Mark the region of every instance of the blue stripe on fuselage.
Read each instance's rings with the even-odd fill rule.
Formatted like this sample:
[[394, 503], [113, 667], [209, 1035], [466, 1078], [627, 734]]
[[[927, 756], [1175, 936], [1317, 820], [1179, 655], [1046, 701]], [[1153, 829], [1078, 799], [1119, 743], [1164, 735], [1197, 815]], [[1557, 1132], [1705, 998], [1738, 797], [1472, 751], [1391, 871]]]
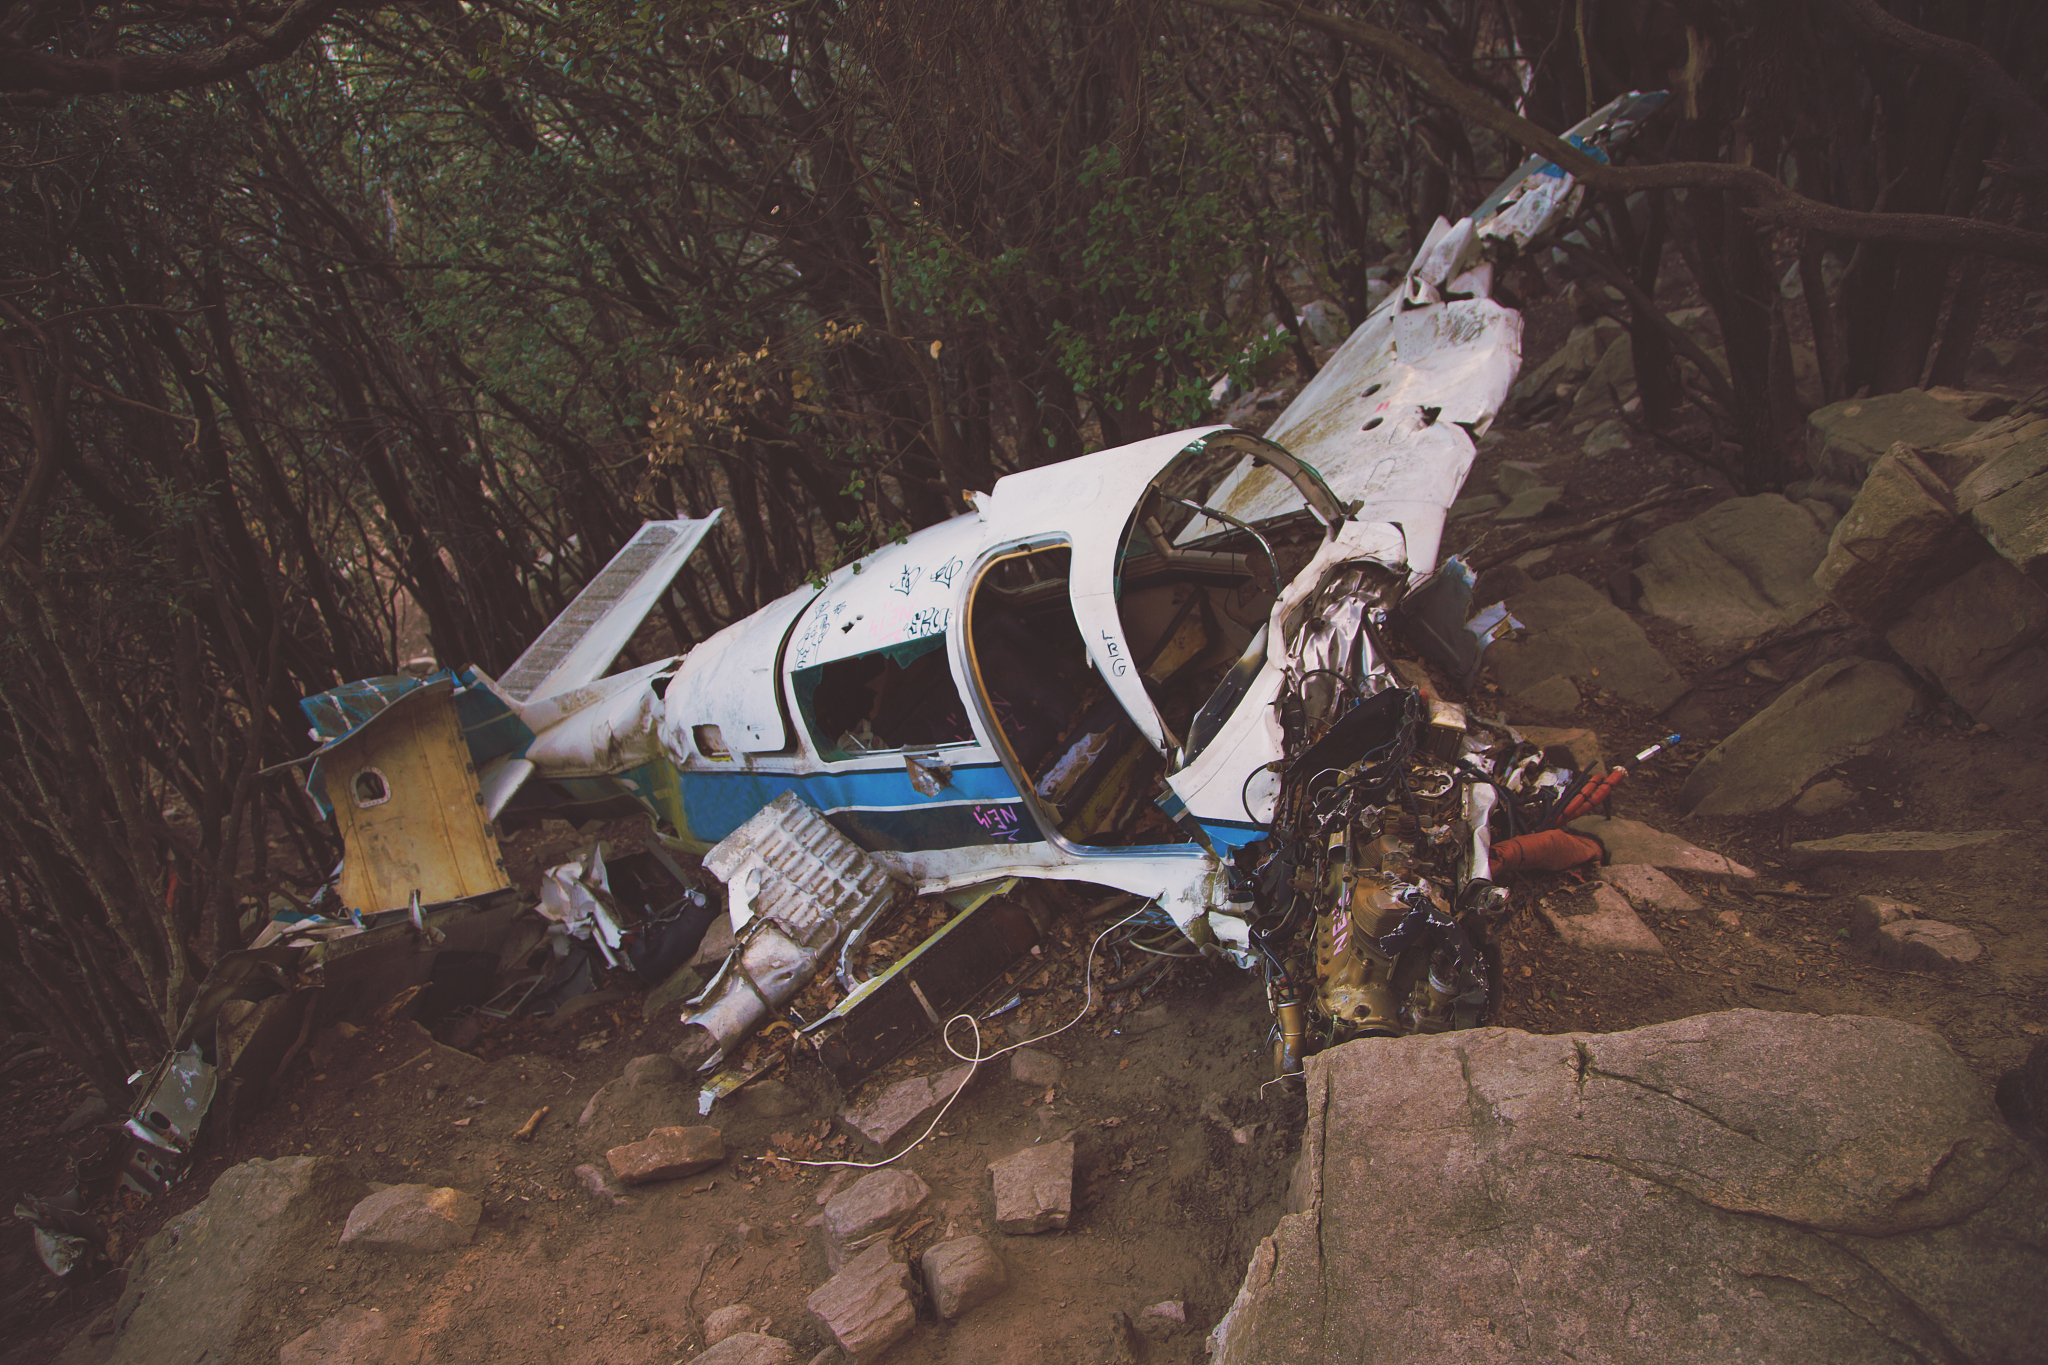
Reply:
[[954, 767], [949, 784], [937, 796], [925, 797], [914, 788], [899, 756], [894, 767], [801, 774], [732, 767], [681, 769], [676, 776], [689, 842], [714, 845], [787, 790], [822, 812], [870, 851], [933, 849], [1023, 840], [1036, 841], [1040, 836], [1016, 788], [999, 763]]

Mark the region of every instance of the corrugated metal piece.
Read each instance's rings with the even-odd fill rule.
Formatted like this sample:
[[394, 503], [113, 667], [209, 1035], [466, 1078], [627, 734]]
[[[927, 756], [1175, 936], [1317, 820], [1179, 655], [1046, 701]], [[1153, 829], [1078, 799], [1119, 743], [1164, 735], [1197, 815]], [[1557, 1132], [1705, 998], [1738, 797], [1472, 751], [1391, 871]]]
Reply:
[[[864, 923], [888, 903], [894, 888], [889, 876], [861, 849], [793, 793], [785, 792], [705, 855], [704, 866], [731, 888], [735, 932], [753, 915], [773, 921], [798, 944], [815, 950], [844, 930]], [[749, 881], [758, 868], [758, 881]]]

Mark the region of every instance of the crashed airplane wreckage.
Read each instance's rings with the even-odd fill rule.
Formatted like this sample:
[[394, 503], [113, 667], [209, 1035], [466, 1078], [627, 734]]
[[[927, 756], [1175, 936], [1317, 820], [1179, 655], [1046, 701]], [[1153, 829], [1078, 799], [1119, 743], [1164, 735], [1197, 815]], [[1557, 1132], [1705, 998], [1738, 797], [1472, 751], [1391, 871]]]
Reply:
[[[1554, 825], [1573, 780], [1509, 730], [1398, 682], [1387, 641], [1398, 634], [1465, 685], [1502, 613], [1467, 621], [1471, 576], [1457, 559], [1437, 567], [1445, 515], [1519, 369], [1521, 317], [1490, 297], [1494, 266], [1570, 216], [1581, 192], [1557, 166], [1533, 157], [1467, 220], [1437, 223], [1396, 291], [1360, 325], [1262, 438], [1222, 427], [1173, 433], [1002, 478], [968, 513], [911, 535], [778, 600], [679, 656], [609, 677], [605, 672], [716, 519], [649, 522], [501, 679], [470, 671], [353, 684], [306, 700], [317, 739], [307, 786], [340, 826], [347, 855], [325, 906], [272, 923], [254, 948], [276, 990], [311, 964], [274, 955], [310, 943], [331, 979], [357, 937], [400, 943], [421, 982], [420, 948], [485, 947], [519, 907], [497, 856], [491, 822], [647, 814], [660, 846], [698, 854], [727, 887], [736, 948], [683, 1016], [707, 1072], [821, 972], [834, 972], [847, 995], [823, 1018], [793, 1023], [843, 1079], [856, 1076], [986, 987], [1036, 936], [1029, 917], [991, 898], [1017, 879], [1070, 879], [1133, 894], [1195, 950], [1265, 974], [1279, 1071], [1333, 1039], [1472, 1026], [1493, 1001], [1484, 945], [1508, 895], [1493, 879], [1493, 839]], [[637, 913], [592, 869], [557, 869], [585, 909], [555, 912], [615, 966], [646, 946], [648, 924], [703, 926], [716, 912], [658, 849], [640, 874]], [[184, 1149], [213, 1084], [197, 1041], [167, 1065], [129, 1129], [161, 1156]], [[859, 952], [901, 887], [950, 900], [958, 914], [896, 961], [866, 975]], [[1604, 158], [1664, 99], [1642, 93], [1620, 98], [1572, 131], [1572, 143]]]

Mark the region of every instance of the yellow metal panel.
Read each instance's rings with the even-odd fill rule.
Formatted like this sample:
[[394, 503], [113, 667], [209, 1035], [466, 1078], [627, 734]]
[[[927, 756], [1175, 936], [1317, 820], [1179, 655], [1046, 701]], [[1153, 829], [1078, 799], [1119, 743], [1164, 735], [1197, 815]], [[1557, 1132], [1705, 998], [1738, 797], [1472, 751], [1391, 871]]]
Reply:
[[[481, 808], [478, 782], [447, 690], [423, 689], [400, 698], [360, 734], [342, 742], [322, 762], [346, 854], [338, 889], [344, 904], [365, 913], [405, 907], [415, 889], [425, 904], [487, 893], [508, 885], [494, 836]], [[382, 801], [368, 804], [358, 790], [358, 776], [374, 769], [388, 794]]]

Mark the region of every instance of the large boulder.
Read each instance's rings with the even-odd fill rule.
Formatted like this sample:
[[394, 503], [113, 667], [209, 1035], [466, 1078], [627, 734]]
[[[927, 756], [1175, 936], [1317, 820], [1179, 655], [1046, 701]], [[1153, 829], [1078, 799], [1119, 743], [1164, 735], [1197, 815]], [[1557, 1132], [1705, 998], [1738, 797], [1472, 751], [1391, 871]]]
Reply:
[[1922, 452], [1922, 457], [1950, 488], [1959, 487], [1974, 470], [2013, 447], [2048, 440], [2048, 393], [2038, 392], [2012, 412], [1988, 423], [1963, 440]]
[[1851, 506], [1834, 528], [1824, 558], [1813, 576], [1815, 584], [1847, 612], [1868, 624], [1885, 625], [1922, 593], [1959, 575], [1988, 555], [1988, 546], [1957, 513], [1954, 496], [1912, 448], [1898, 444], [1875, 465]]
[[1917, 706], [1917, 688], [1907, 676], [1887, 663], [1849, 657], [1828, 664], [1787, 688], [1778, 698], [1705, 755], [1682, 786], [1678, 800], [1684, 813], [1699, 815], [1749, 815], [1778, 810], [1797, 798], [1810, 780], [1828, 768], [1867, 751], [1879, 739], [1895, 730]]
[[1896, 393], [1846, 400], [1815, 409], [1808, 417], [1809, 464], [1820, 475], [1859, 486], [1870, 469], [1896, 442], [1918, 447], [1936, 447], [1967, 440], [1982, 429], [1983, 424], [1969, 419], [1970, 404], [1942, 400], [1918, 388]]
[[2048, 588], [2048, 434], [2011, 446], [1992, 457], [1961, 481], [1956, 492], [1958, 506], [1993, 549], [2038, 584]]
[[1637, 550], [1644, 563], [1635, 570], [1641, 610], [1684, 624], [1704, 647], [1712, 649], [1748, 642], [1770, 630], [1798, 622], [1822, 605], [1823, 593], [1813, 579], [1828, 550], [1828, 534], [1811, 510], [1774, 493], [1726, 500], [1694, 518], [1659, 529], [1643, 539]]
[[1977, 721], [2002, 730], [2038, 730], [2048, 723], [2048, 593], [2004, 559], [1993, 557], [1918, 598], [1886, 632], [1886, 642], [1917, 671], [1937, 685]]
[[333, 1246], [337, 1225], [368, 1188], [332, 1157], [303, 1156], [245, 1162], [222, 1173], [204, 1201], [168, 1225], [143, 1245], [129, 1265], [127, 1285], [113, 1312], [114, 1332], [97, 1347], [81, 1342], [65, 1352], [66, 1361], [104, 1360], [110, 1365], [190, 1365], [233, 1358], [243, 1336], [269, 1317], [275, 1302], [294, 1288], [287, 1280], [295, 1249]]
[[1661, 709], [1684, 691], [1684, 683], [1635, 622], [1599, 590], [1571, 575], [1556, 575], [1506, 599], [1512, 614], [1528, 628], [1521, 637], [1495, 642], [1485, 657], [1502, 689], [1515, 696], [1536, 691], [1555, 677], [1569, 678], [1611, 692], [1637, 705]]
[[2042, 1246], [2048, 1245], [2048, 1169], [2013, 1136], [1979, 1081], [1933, 1033], [1889, 1019], [1735, 1011], [1608, 1035], [1534, 1036], [1504, 1029], [1349, 1043], [1309, 1063], [1305, 1135], [1287, 1215], [1257, 1249], [1235, 1304], [1215, 1334], [1217, 1365], [1323, 1365], [1338, 1358], [1421, 1365], [1570, 1360], [1857, 1365], [1877, 1361], [2026, 1362], [2048, 1337]]

